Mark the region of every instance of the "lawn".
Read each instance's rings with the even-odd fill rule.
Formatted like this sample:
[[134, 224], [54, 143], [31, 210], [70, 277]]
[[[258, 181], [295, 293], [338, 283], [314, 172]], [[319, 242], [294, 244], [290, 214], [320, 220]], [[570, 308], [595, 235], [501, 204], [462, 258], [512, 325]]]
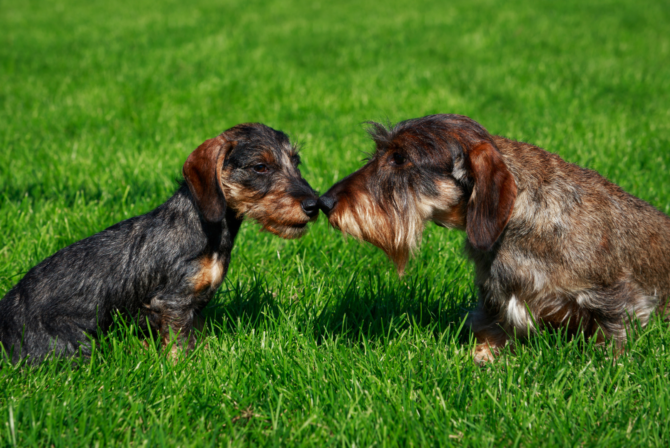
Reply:
[[[492, 133], [531, 142], [600, 173], [665, 212], [670, 214], [670, 4], [662, 1], [386, 1], [164, 1], [0, 1], [0, 298], [35, 264], [62, 247], [159, 205], [175, 191], [184, 159], [199, 143], [240, 122], [260, 121], [287, 133], [302, 146], [303, 176], [320, 192], [359, 166], [372, 145], [365, 132], [364, 120], [394, 121], [436, 113], [463, 113], [480, 122]], [[51, 360], [36, 367], [5, 364], [0, 368], [0, 446], [241, 446], [427, 446], [666, 446], [670, 441], [670, 335], [667, 324], [657, 320], [634, 335], [625, 356], [612, 358], [610, 348], [549, 333], [537, 336], [483, 369], [472, 363], [473, 338], [462, 322], [475, 299], [472, 267], [462, 253], [464, 234], [429, 225], [420, 251], [401, 280], [380, 250], [341, 236], [321, 218], [303, 239], [288, 242], [258, 231], [258, 226], [247, 221], [238, 237], [228, 278], [208, 307], [210, 333], [206, 343], [175, 365], [158, 351], [143, 349], [132, 325], [122, 323], [98, 345], [90, 361]]]

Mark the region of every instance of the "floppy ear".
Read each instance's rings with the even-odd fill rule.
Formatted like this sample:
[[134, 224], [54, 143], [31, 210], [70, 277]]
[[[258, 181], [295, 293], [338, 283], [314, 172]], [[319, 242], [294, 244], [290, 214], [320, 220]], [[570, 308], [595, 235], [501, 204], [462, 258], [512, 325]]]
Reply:
[[223, 192], [220, 177], [223, 164], [226, 155], [232, 147], [231, 143], [221, 136], [206, 141], [190, 154], [183, 167], [183, 174], [196, 205], [203, 219], [208, 222], [215, 223], [221, 222], [224, 218], [226, 209], [226, 202]]
[[471, 174], [474, 180], [474, 188], [468, 204], [466, 224], [466, 231], [471, 244], [478, 250], [486, 251], [490, 250], [501, 234], [510, 219], [517, 194], [517, 188], [515, 180], [505, 164], [499, 151], [489, 142], [481, 142], [475, 146], [468, 152]]

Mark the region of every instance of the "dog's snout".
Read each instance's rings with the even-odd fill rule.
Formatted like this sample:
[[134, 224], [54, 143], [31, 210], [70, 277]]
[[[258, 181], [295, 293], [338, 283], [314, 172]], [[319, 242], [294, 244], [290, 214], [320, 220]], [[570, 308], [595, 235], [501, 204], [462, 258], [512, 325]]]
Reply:
[[302, 200], [301, 205], [302, 209], [305, 213], [307, 215], [311, 218], [317, 216], [319, 211], [318, 203], [317, 200], [313, 199], [307, 199], [303, 201]]
[[317, 203], [318, 203], [318, 207], [325, 213], [323, 214], [329, 215], [333, 208], [334, 208], [335, 202], [333, 198], [329, 196], [325, 195], [320, 197]]

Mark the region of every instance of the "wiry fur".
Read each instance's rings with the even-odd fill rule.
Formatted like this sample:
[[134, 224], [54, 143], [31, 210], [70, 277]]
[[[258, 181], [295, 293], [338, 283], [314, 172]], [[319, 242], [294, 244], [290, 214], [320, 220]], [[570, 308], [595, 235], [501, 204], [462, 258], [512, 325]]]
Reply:
[[[329, 220], [332, 225], [359, 239], [367, 241], [381, 248], [397, 266], [398, 271], [401, 275], [409, 258], [419, 245], [426, 221], [433, 220], [447, 227], [460, 228], [464, 226], [458, 205], [462, 195], [462, 189], [451, 175], [447, 175], [454, 163], [452, 159], [438, 160], [431, 148], [424, 147], [421, 138], [407, 134], [402, 141], [396, 141], [393, 137], [401, 128], [388, 129], [373, 122], [370, 132], [376, 143], [376, 149], [365, 166], [333, 186], [323, 198], [336, 198], [337, 205], [330, 211]], [[411, 156], [410, 166], [392, 167], [388, 157], [395, 152], [402, 144]], [[461, 164], [461, 159], [455, 159], [456, 164]], [[440, 166], [445, 161], [449, 166]]]
[[[403, 241], [417, 242], [425, 220], [468, 231], [466, 252], [475, 264], [480, 301], [469, 321], [479, 344], [475, 357], [478, 362], [486, 361], [515, 334], [522, 337], [538, 330], [537, 326], [561, 327], [573, 334], [581, 330], [589, 336], [600, 334], [599, 341], [610, 337], [620, 344], [624, 341], [631, 317], [645, 325], [658, 306], [664, 311], [670, 291], [670, 219], [647, 203], [628, 194], [596, 173], [569, 163], [535, 146], [491, 135], [480, 125], [467, 117], [455, 115], [436, 115], [402, 122], [390, 129], [375, 124], [372, 134], [378, 148], [369, 163], [335, 185], [319, 201], [335, 227], [380, 246], [395, 260], [401, 272], [407, 258], [394, 258], [390, 249], [415, 247], [412, 243], [398, 244], [393, 226], [398, 226], [403, 236], [410, 229], [416, 235]], [[403, 154], [409, 162], [398, 167], [392, 164], [393, 153]], [[369, 239], [368, 234], [385, 228], [383, 236]]]
[[[144, 328], [148, 319], [151, 329], [157, 330], [164, 347], [173, 335], [179, 334], [178, 344], [173, 345], [173, 351], [180, 346], [192, 348], [195, 342], [193, 329], [198, 325], [198, 314], [210, 300], [226, 275], [235, 238], [245, 212], [253, 208], [249, 216], [262, 222], [281, 222], [283, 226], [273, 233], [292, 238], [305, 232], [304, 224], [315, 217], [300, 212], [300, 201], [311, 200], [316, 204], [316, 194], [300, 176], [293, 150], [285, 134], [260, 124], [239, 125], [204, 143], [190, 155], [184, 166], [185, 182], [169, 200], [149, 213], [123, 221], [101, 232], [62, 249], [33, 268], [0, 300], [0, 346], [15, 362], [24, 357], [35, 363], [52, 354], [59, 355], [90, 354], [89, 338], [108, 331], [117, 312], [131, 319], [140, 318], [138, 324]], [[227, 204], [222, 188], [223, 183], [253, 199], [242, 209], [237, 208], [239, 202], [234, 199]], [[252, 169], [255, 163], [272, 157], [267, 174], [254, 173]], [[272, 206], [267, 206], [267, 196], [276, 199]]]

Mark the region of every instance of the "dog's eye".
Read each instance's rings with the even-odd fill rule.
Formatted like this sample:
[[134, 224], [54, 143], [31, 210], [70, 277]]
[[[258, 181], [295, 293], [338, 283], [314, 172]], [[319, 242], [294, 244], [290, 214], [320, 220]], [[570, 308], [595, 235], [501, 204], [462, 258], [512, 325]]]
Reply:
[[396, 152], [391, 155], [391, 160], [393, 164], [394, 165], [398, 166], [402, 165], [406, 163], [406, 158], [401, 154]]
[[260, 173], [265, 173], [269, 171], [267, 165], [263, 164], [257, 164], [252, 167], [252, 168], [255, 172]]

